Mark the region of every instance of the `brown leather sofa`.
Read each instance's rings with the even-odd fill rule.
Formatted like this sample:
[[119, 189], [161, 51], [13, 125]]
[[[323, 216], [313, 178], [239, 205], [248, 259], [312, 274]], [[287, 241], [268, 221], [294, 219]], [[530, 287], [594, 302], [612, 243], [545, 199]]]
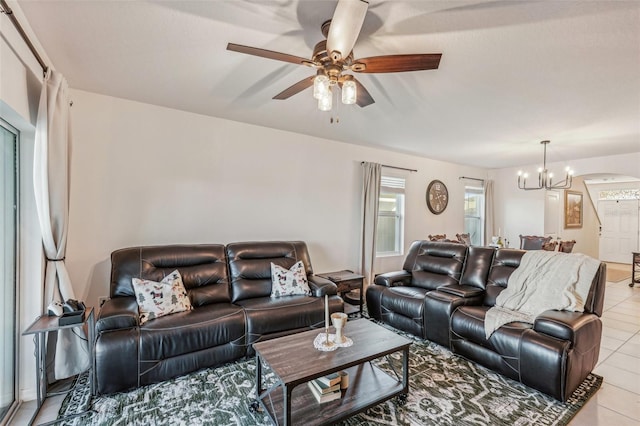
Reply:
[[[97, 390], [99, 394], [111, 393], [162, 381], [206, 367], [217, 366], [253, 354], [251, 343], [305, 330], [324, 327], [324, 294], [329, 295], [329, 312], [343, 311], [343, 301], [336, 293], [336, 284], [314, 275], [306, 243], [299, 241], [288, 242], [245, 242], [222, 245], [175, 245], [126, 248], [112, 252], [110, 298], [102, 307], [96, 323], [96, 368]], [[140, 326], [137, 304], [132, 287], [132, 277], [160, 281], [175, 269], [179, 270], [194, 309], [157, 318]], [[312, 294], [277, 298], [271, 298], [271, 262], [289, 268], [300, 259], [304, 264]]]
[[522, 323], [509, 323], [499, 328], [486, 340], [484, 332], [485, 313], [495, 304], [496, 297], [507, 285], [509, 276], [519, 266], [524, 250], [497, 249], [486, 247], [469, 247], [459, 244], [443, 242], [417, 241], [412, 244], [405, 260], [403, 270], [379, 275], [366, 291], [368, 313], [374, 318], [424, 339], [428, 339], [448, 348], [456, 353], [564, 402], [597, 364], [602, 331], [602, 316], [605, 286], [606, 264], [601, 264], [592, 282], [584, 312], [548, 311], [537, 317], [533, 326]]

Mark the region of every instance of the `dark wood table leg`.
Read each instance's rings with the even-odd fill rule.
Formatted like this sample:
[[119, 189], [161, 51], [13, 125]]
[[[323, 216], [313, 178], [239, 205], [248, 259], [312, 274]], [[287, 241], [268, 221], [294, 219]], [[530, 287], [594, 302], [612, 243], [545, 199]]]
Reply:
[[292, 390], [289, 385], [283, 385], [283, 398], [284, 396], [283, 404], [284, 414], [283, 412], [284, 424], [286, 426], [292, 425], [291, 420], [291, 398]]
[[408, 347], [403, 350], [403, 389], [406, 395], [407, 393], [408, 395], [409, 387], [408, 379], [409, 365], [409, 349]]

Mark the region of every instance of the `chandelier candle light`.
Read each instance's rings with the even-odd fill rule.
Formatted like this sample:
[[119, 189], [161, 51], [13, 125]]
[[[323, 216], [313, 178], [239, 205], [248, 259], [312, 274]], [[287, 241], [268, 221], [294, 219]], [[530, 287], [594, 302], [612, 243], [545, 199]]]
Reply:
[[544, 189], [548, 190], [553, 189], [567, 189], [571, 188], [574, 171], [569, 167], [567, 166], [565, 170], [566, 174], [564, 180], [553, 184], [553, 173], [549, 172], [546, 165], [546, 150], [547, 146], [550, 142], [548, 139], [540, 142], [544, 146], [543, 166], [538, 169], [538, 186], [527, 187], [527, 183], [528, 173], [523, 173], [522, 171], [518, 171], [518, 188], [524, 190], [535, 190]]

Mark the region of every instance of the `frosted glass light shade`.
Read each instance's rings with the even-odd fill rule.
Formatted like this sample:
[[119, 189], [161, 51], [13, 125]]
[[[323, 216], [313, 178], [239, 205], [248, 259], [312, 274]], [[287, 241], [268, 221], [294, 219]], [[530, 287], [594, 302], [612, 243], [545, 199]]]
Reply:
[[325, 95], [318, 99], [318, 109], [322, 111], [330, 111], [332, 107], [332, 90], [328, 89]]
[[342, 88], [342, 104], [355, 104], [357, 97], [357, 91], [355, 81], [348, 80], [343, 83]]
[[320, 99], [325, 96], [328, 91], [329, 93], [329, 80], [328, 76], [324, 75], [317, 75], [314, 79], [313, 91], [313, 95], [315, 99]]

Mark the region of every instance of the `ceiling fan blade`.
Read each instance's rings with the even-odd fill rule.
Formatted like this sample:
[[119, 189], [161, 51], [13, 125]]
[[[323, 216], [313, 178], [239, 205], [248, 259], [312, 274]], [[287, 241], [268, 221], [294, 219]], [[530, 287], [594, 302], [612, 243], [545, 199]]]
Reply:
[[274, 95], [273, 99], [284, 100], [308, 88], [309, 87], [313, 86], [315, 76], [311, 76], [304, 79], [296, 83], [275, 96]]
[[357, 95], [356, 104], [360, 106], [360, 107], [364, 107], [374, 103], [375, 102], [372, 97], [366, 89], [356, 78], [352, 79], [355, 81], [357, 89]]
[[347, 58], [351, 52], [361, 30], [368, 7], [368, 1], [364, 0], [338, 0], [338, 2], [329, 29], [327, 40], [327, 51], [333, 60], [338, 60], [342, 58]]
[[[398, 72], [415, 71], [437, 69], [439, 65], [442, 54], [401, 54], [399, 55], [390, 55], [364, 58], [356, 60], [352, 66], [353, 71], [365, 73], [385, 73]], [[360, 64], [365, 66], [363, 70], [358, 69]]]
[[276, 60], [302, 65], [308, 65], [311, 63], [308, 59], [296, 56], [264, 49], [236, 44], [232, 43], [228, 43], [227, 50], [234, 51], [242, 53], [266, 58]]

